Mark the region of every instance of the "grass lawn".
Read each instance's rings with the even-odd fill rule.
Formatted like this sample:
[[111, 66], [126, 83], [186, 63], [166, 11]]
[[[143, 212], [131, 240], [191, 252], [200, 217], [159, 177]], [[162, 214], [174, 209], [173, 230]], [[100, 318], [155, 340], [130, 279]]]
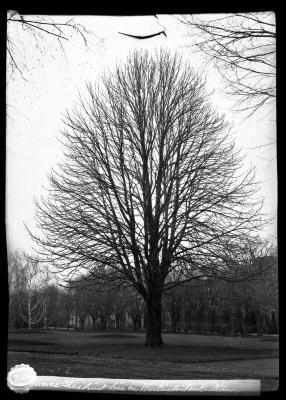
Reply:
[[9, 332], [8, 341], [8, 370], [16, 364], [25, 363], [33, 367], [38, 375], [49, 375], [79, 377], [121, 378], [148, 379], [262, 379], [262, 390], [276, 390], [278, 386], [278, 336], [251, 337], [246, 338], [208, 335], [178, 334], [163, 334], [164, 345], [160, 348], [151, 349], [143, 347], [144, 339], [144, 333], [120, 332], [71, 331], [57, 330], [46, 331], [42, 330], [21, 330]]

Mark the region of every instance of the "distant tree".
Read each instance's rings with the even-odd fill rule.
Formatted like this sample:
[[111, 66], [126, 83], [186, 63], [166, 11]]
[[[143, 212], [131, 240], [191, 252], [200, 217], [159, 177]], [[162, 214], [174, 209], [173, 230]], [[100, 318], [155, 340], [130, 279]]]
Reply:
[[239, 109], [246, 110], [251, 114], [256, 111], [265, 104], [275, 103], [276, 91], [276, 41], [275, 14], [271, 12], [252, 12], [250, 13], [238, 13], [212, 16], [186, 15], [179, 17], [180, 21], [190, 28], [190, 34], [195, 42], [194, 46], [204, 53], [209, 61], [212, 60], [226, 83], [226, 89], [227, 93], [235, 96], [238, 101]]
[[99, 304], [100, 302], [99, 297], [99, 293], [91, 286], [92, 287], [89, 286], [85, 288], [86, 305], [86, 309], [88, 313], [92, 320], [92, 328], [96, 330], [96, 322], [99, 318]]
[[124, 325], [125, 321], [125, 317], [126, 309], [131, 300], [129, 293], [126, 289], [119, 288], [119, 289], [113, 291], [113, 306], [112, 308], [115, 319], [116, 328], [119, 329]]
[[71, 328], [70, 327], [70, 320], [72, 315], [75, 310], [75, 300], [73, 295], [69, 289], [62, 291], [61, 295], [61, 299], [63, 308], [64, 317], [66, 324], [67, 329]]
[[108, 321], [112, 313], [114, 304], [114, 299], [112, 289], [108, 286], [102, 290], [98, 293], [98, 297], [99, 301], [98, 306], [98, 313], [101, 325], [101, 329], [106, 330]]
[[215, 289], [219, 291], [216, 297], [218, 301], [218, 309], [223, 310], [227, 310], [231, 318], [230, 324], [234, 330], [244, 335], [248, 334], [248, 318], [249, 314], [254, 314], [256, 322], [256, 329], [258, 333], [265, 331], [267, 315], [272, 311], [278, 311], [278, 294], [277, 257], [271, 255], [261, 256], [254, 259], [254, 263], [261, 265], [261, 273], [256, 275], [254, 279], [238, 282], [226, 282], [222, 285], [215, 281]]
[[17, 308], [20, 316], [27, 325], [28, 329], [30, 329], [41, 321], [44, 315], [47, 294], [46, 290], [48, 285], [49, 278], [46, 270], [37, 262], [31, 260], [28, 254], [23, 252], [21, 253], [15, 253], [9, 257], [12, 264], [13, 262], [16, 273], [16, 278], [13, 285], [17, 303]]
[[166, 292], [165, 291], [164, 300], [164, 304], [167, 311], [170, 316], [171, 322], [171, 332], [173, 333], [177, 333], [180, 329], [179, 325], [181, 321], [183, 309], [183, 294], [184, 296], [183, 288], [178, 286]]
[[64, 311], [62, 294], [58, 286], [54, 283], [50, 283], [45, 290], [45, 301], [44, 306], [43, 325], [45, 329], [49, 326], [64, 326]]
[[222, 311], [224, 307], [225, 300], [227, 297], [224, 291], [225, 284], [227, 284], [227, 281], [224, 285], [221, 281], [213, 279], [207, 279], [202, 288], [203, 299], [205, 307], [205, 317], [209, 325], [209, 330], [214, 333], [217, 329], [217, 324], [220, 319]]
[[[186, 281], [210, 276], [227, 280], [244, 279], [256, 273], [248, 269], [248, 261], [242, 255], [249, 244], [245, 238], [256, 233], [265, 221], [260, 212], [261, 204], [255, 200], [254, 170], [241, 173], [242, 160], [231, 138], [224, 117], [217, 114], [208, 102], [202, 79], [177, 55], [172, 56], [163, 50], [152, 57], [146, 52], [136, 52], [129, 57], [125, 65], [116, 67], [115, 72], [104, 79], [97, 89], [88, 85], [88, 95], [72, 113], [68, 113], [63, 137], [67, 161], [49, 176], [51, 187], [47, 197], [36, 203], [36, 221], [42, 232], [39, 236], [30, 232], [42, 261], [52, 263], [60, 273], [77, 276], [85, 274], [96, 280], [123, 281], [132, 286], [143, 297], [147, 311], [146, 346], [158, 346], [162, 345], [161, 328], [161, 302], [163, 292]], [[166, 280], [173, 270], [180, 272], [178, 280]]]
[[8, 278], [9, 300], [9, 326], [12, 326], [18, 329], [23, 323], [22, 319], [19, 314], [17, 302], [17, 280], [19, 275], [18, 268], [19, 263], [18, 259], [20, 254], [14, 253], [8, 253]]
[[[254, 281], [248, 282], [248, 291], [252, 294], [251, 299], [251, 307], [254, 311], [256, 315], [257, 329], [258, 334], [265, 332], [266, 326], [267, 321], [266, 320], [267, 316], [273, 311], [278, 311], [278, 261], [277, 257], [273, 256], [266, 256], [268, 257], [263, 257], [257, 262], [261, 262], [266, 267], [259, 277]], [[245, 287], [241, 290], [245, 292]]]
[[184, 332], [188, 332], [192, 327], [193, 317], [193, 311], [196, 303], [195, 301], [196, 291], [196, 287], [187, 287], [189, 286], [181, 288], [183, 292], [182, 297], [183, 299], [182, 310], [183, 328]]
[[91, 317], [93, 329], [97, 328], [97, 322], [99, 319], [100, 323], [101, 329], [106, 330], [109, 319], [112, 313], [117, 319], [117, 326], [121, 320], [122, 320], [127, 299], [125, 293], [122, 292], [118, 286], [115, 286], [107, 282], [103, 283], [99, 286], [97, 281], [89, 277], [88, 279], [82, 276], [77, 279], [69, 281], [69, 289], [73, 295], [73, 308], [80, 323], [83, 330], [85, 320], [89, 317]]
[[142, 297], [138, 294], [139, 293], [133, 290], [135, 289], [130, 289], [128, 293], [129, 301], [126, 306], [126, 310], [130, 317], [131, 317], [133, 324], [134, 331], [136, 332], [141, 326], [142, 317], [144, 313], [144, 301]]
[[88, 316], [88, 312], [87, 307], [88, 300], [86, 296], [85, 288], [80, 286], [72, 290], [74, 291], [73, 292], [74, 302], [74, 307], [78, 320], [80, 324], [80, 329], [84, 330], [84, 325]]

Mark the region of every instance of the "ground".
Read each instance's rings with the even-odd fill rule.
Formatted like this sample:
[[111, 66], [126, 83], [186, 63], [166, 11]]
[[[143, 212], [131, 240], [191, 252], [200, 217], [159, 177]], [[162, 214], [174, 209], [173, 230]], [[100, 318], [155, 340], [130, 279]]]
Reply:
[[143, 346], [145, 333], [118, 332], [73, 331], [59, 330], [14, 330], [9, 332], [8, 341], [8, 370], [16, 364], [25, 363], [33, 367], [38, 375], [49, 375], [79, 377], [121, 378], [148, 379], [261, 379], [262, 391], [269, 391], [278, 390], [278, 336], [268, 336], [234, 337], [210, 335], [178, 334], [163, 334], [164, 345], [160, 348], [150, 349]]

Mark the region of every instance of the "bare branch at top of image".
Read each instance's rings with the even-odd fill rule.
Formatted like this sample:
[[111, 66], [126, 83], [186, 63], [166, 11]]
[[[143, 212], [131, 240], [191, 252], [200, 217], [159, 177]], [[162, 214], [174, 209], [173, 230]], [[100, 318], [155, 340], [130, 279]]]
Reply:
[[212, 60], [226, 83], [226, 92], [237, 99], [238, 110], [247, 112], [250, 116], [264, 105], [274, 103], [276, 95], [276, 29], [274, 12], [261, 12], [260, 13], [232, 14], [214, 16], [184, 15], [179, 17], [180, 21], [190, 28], [190, 36], [196, 42], [192, 45], [204, 53], [208, 61]]
[[7, 50], [7, 62], [10, 69], [10, 77], [13, 77], [17, 72], [21, 77], [21, 78], [26, 80], [25, 73], [29, 66], [25, 63], [23, 50], [21, 43], [21, 36], [27, 34], [30, 41], [37, 51], [41, 52], [45, 50], [45, 45], [51, 38], [55, 39], [57, 44], [65, 56], [64, 42], [69, 41], [74, 33], [81, 38], [84, 46], [88, 48], [88, 37], [93, 34], [86, 29], [84, 25], [78, 23], [72, 18], [68, 18], [64, 21], [57, 21], [55, 17], [50, 17], [39, 15], [28, 15], [30, 16], [21, 15], [16, 11], [10, 10], [7, 14], [7, 42], [6, 46]]

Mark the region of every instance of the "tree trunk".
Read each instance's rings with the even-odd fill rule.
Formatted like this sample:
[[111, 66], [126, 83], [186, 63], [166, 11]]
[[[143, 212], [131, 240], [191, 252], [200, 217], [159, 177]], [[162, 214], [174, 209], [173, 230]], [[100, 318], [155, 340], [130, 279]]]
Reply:
[[44, 308], [44, 329], [47, 329], [47, 305], [45, 301]]
[[136, 316], [132, 318], [133, 326], [134, 333], [135, 332], [137, 332], [138, 327], [139, 323], [138, 316]]
[[257, 329], [257, 336], [263, 336], [263, 317], [261, 312], [259, 311], [256, 312]]
[[188, 309], [185, 313], [184, 318], [184, 332], [186, 333], [190, 330], [191, 326], [191, 313]]
[[78, 318], [80, 319], [80, 324], [81, 330], [84, 330], [84, 326], [85, 318], [83, 317]]
[[171, 332], [173, 333], [177, 333], [177, 317], [174, 312], [173, 314], [172, 312], [171, 317]]
[[32, 325], [32, 321], [31, 310], [31, 306], [30, 297], [28, 300], [28, 329], [31, 329]]
[[101, 327], [102, 330], [106, 330], [107, 322], [107, 318], [105, 317], [100, 317]]
[[145, 299], [146, 307], [146, 337], [145, 346], [150, 347], [161, 346], [163, 343], [161, 333], [161, 294], [154, 293], [150, 295]]
[[96, 328], [96, 322], [97, 318], [93, 317], [92, 318], [92, 329], [95, 330]]
[[242, 317], [241, 321], [242, 325], [242, 334], [243, 336], [247, 336], [247, 330], [246, 315], [246, 310], [244, 306], [242, 309], [242, 314], [241, 318]]

